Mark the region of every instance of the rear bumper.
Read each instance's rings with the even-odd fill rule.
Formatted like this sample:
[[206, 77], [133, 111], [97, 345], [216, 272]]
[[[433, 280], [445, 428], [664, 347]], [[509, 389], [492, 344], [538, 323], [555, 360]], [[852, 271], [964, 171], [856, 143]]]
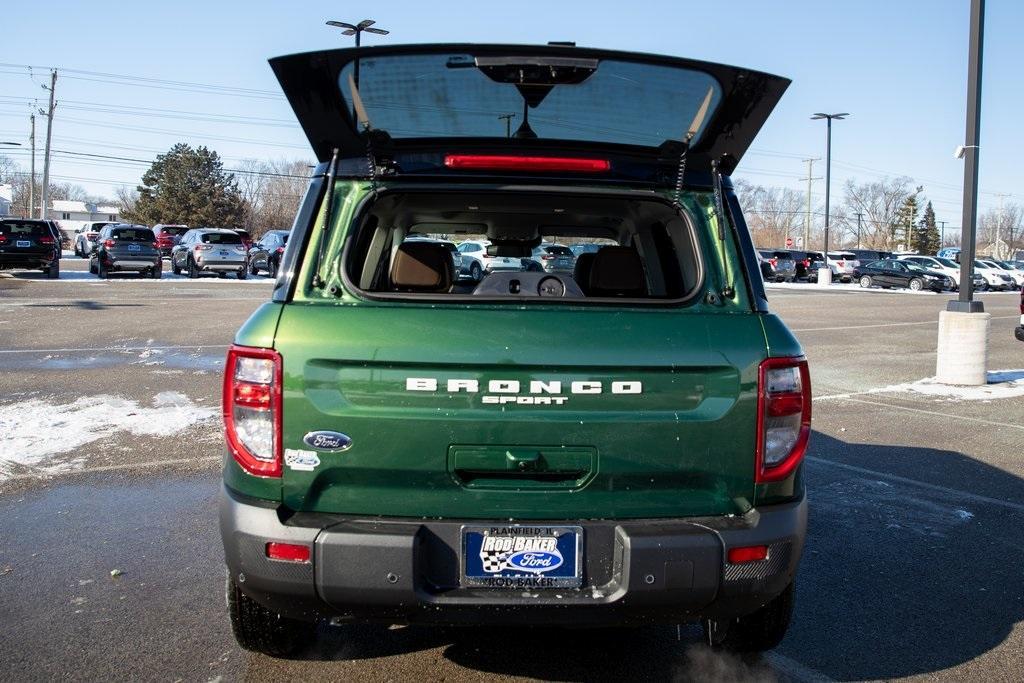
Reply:
[[1015, 327], [1015, 338], [1019, 341], [1024, 342], [1024, 324]]
[[135, 271], [139, 272], [160, 267], [160, 261], [141, 258], [114, 258], [104, 264], [110, 271]]
[[55, 261], [59, 260], [59, 256], [57, 256], [51, 252], [47, 254], [35, 253], [6, 253], [0, 254], [0, 269], [17, 268], [30, 268], [32, 269], [50, 267], [48, 266]]
[[204, 270], [216, 272], [234, 272], [245, 268], [247, 263], [243, 260], [238, 260], [226, 261], [201, 259], [197, 261], [197, 266], [200, 270]]
[[[680, 622], [704, 617], [727, 618], [750, 613], [780, 593], [795, 576], [806, 533], [807, 500], [762, 508], [738, 517], [604, 521], [571, 521], [583, 527], [583, 587], [579, 589], [501, 590], [459, 586], [462, 520], [433, 521], [379, 518], [368, 519], [296, 515], [284, 522], [278, 510], [239, 498], [226, 489], [221, 498], [220, 523], [229, 573], [244, 593], [273, 610], [298, 619], [330, 618], [345, 621], [417, 622], [445, 624], [537, 624], [570, 626], [603, 626]], [[306, 544], [313, 548], [311, 563], [300, 564], [271, 560], [264, 555], [269, 541]], [[769, 545], [768, 560], [734, 566], [725, 561], [726, 548], [753, 545]]]

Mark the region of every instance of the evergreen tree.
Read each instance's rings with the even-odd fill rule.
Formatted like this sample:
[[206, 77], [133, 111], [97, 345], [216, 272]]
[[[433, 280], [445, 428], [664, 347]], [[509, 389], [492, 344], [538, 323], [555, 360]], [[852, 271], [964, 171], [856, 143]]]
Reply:
[[160, 155], [142, 178], [143, 184], [138, 187], [138, 201], [122, 215], [124, 219], [149, 225], [160, 223], [186, 224], [195, 227], [235, 227], [241, 225], [244, 217], [244, 203], [233, 175], [225, 172], [218, 154], [202, 146], [195, 149], [184, 143], [177, 143], [165, 154]]
[[899, 211], [891, 228], [891, 232], [898, 247], [909, 250], [913, 249], [915, 226], [917, 222], [917, 216], [919, 209], [918, 196], [923, 190], [923, 186], [918, 186], [914, 192], [908, 195]]
[[931, 201], [928, 201], [922, 218], [917, 224], [914, 231], [912, 244], [912, 248], [920, 253], [927, 254], [932, 254], [937, 252], [941, 248], [940, 241], [940, 237]]

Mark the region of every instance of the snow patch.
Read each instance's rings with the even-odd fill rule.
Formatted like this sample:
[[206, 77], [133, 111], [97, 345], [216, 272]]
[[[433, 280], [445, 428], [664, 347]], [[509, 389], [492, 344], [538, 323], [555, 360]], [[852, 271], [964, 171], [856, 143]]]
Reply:
[[194, 426], [213, 420], [220, 413], [217, 409], [196, 405], [187, 395], [174, 391], [158, 393], [152, 400], [152, 407], [147, 407], [134, 400], [108, 395], [82, 397], [71, 403], [58, 404], [42, 399], [0, 404], [0, 432], [4, 437], [0, 442], [0, 482], [24, 467], [50, 474], [81, 468], [84, 458], [62, 455], [74, 452], [86, 444], [124, 432], [139, 436], [170, 436]]
[[[781, 282], [783, 283], [764, 282], [764, 286], [768, 290], [776, 289], [780, 290], [793, 289], [816, 293], [838, 292], [847, 293], [856, 292], [868, 294], [888, 294], [924, 296], [934, 296], [941, 293], [929, 290], [915, 291], [907, 289], [884, 289], [876, 287], [864, 288], [857, 283], [844, 283], [834, 282], [827, 286], [819, 286], [815, 283]], [[942, 294], [950, 294], [950, 292], [942, 292]]]
[[827, 400], [882, 393], [915, 393], [949, 401], [967, 400], [972, 401], [990, 401], [994, 399], [1016, 398], [1024, 396], [1024, 369], [989, 371], [987, 377], [987, 385], [971, 386], [949, 385], [938, 383], [935, 377], [926, 378], [918, 381], [892, 385], [856, 392], [816, 397], [815, 400]]

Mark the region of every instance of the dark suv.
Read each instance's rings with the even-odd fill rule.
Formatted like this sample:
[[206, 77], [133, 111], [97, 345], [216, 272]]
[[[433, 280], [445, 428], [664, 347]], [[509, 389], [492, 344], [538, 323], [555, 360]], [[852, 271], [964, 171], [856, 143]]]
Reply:
[[[757, 652], [779, 644], [789, 624], [808, 511], [801, 465], [811, 430], [810, 374], [800, 344], [768, 306], [754, 248], [729, 176], [788, 85], [786, 79], [746, 69], [670, 57], [568, 46], [389, 45], [291, 55], [270, 62], [319, 160], [293, 226], [273, 294], [240, 328], [226, 357], [222, 402], [226, 442], [220, 524], [228, 571], [227, 601], [234, 634], [243, 647], [280, 657], [314, 639], [316, 621], [582, 627], [700, 621], [712, 646]], [[571, 272], [534, 271], [533, 248], [547, 243], [604, 242]], [[455, 282], [450, 242], [472, 243], [480, 281]], [[513, 134], [488, 112], [520, 111]]]
[[256, 243], [249, 248], [247, 258], [249, 266], [249, 273], [255, 276], [262, 270], [266, 271], [271, 278], [276, 277], [289, 235], [289, 230], [272, 230], [263, 234]]
[[59, 279], [61, 251], [61, 239], [59, 231], [53, 221], [26, 219], [6, 219], [0, 219], [0, 269], [16, 269], [42, 270], [51, 279]]
[[109, 224], [100, 231], [90, 256], [89, 269], [102, 280], [112, 273], [130, 272], [156, 279], [162, 278], [162, 260], [153, 231], [148, 226], [127, 224]]

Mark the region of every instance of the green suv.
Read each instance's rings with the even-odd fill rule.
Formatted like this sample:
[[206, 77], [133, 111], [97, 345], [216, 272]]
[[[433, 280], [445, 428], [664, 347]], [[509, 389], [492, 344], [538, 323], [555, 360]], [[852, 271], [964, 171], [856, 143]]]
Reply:
[[[789, 82], [757, 71], [668, 57], [550, 45], [416, 45], [326, 51], [275, 58], [270, 62], [319, 160], [293, 227], [272, 296], [240, 329], [227, 356], [223, 400], [227, 447], [220, 521], [228, 571], [228, 605], [234, 632], [243, 648], [285, 656], [313, 639], [315, 621], [600, 626], [701, 621], [711, 645], [746, 651], [768, 650], [783, 638], [792, 612], [794, 579], [805, 536], [806, 504], [801, 464], [811, 428], [809, 371], [798, 342], [768, 307], [753, 246], [729, 177]], [[479, 282], [458, 280], [447, 242], [485, 242], [488, 255], [523, 265], [485, 273]], [[531, 255], [540, 243], [584, 245], [571, 273], [538, 271]]]

